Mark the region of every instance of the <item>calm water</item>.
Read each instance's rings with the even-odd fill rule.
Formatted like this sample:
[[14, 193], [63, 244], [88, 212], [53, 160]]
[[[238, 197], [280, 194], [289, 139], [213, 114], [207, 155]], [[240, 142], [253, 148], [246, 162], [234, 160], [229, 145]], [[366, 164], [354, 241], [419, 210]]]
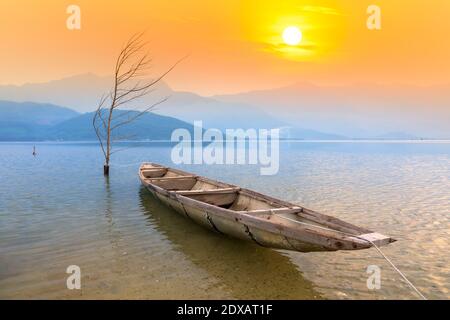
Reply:
[[[353, 252], [313, 253], [305, 254], [273, 250], [220, 236], [199, 227], [164, 207], [140, 186], [137, 171], [140, 161], [151, 161], [170, 165], [170, 147], [160, 143], [140, 143], [114, 157], [110, 181], [103, 179], [101, 155], [97, 146], [90, 143], [37, 143], [37, 158], [31, 156], [32, 144], [0, 143], [0, 298], [261, 298], [314, 299], [327, 298], [350, 299], [409, 299], [417, 297], [374, 249]], [[282, 145], [280, 172], [274, 176], [260, 176], [258, 166], [191, 166], [184, 169], [263, 192], [395, 237], [398, 241], [383, 250], [428, 298], [450, 299], [450, 143], [324, 143], [286, 142]], [[66, 287], [66, 267], [73, 264], [80, 266], [82, 274], [82, 289], [70, 291]], [[366, 285], [368, 265], [380, 265], [382, 278], [381, 290], [369, 291]]]

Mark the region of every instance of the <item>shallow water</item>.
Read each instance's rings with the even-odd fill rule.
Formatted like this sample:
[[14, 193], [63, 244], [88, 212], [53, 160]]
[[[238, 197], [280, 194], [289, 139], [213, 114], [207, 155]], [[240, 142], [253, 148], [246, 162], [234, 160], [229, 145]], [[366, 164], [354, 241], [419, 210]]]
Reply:
[[[159, 143], [134, 143], [131, 148], [114, 156], [110, 180], [103, 179], [101, 153], [94, 143], [37, 143], [37, 158], [31, 155], [33, 143], [0, 143], [0, 298], [189, 298], [257, 298], [318, 299], [322, 298], [375, 299], [409, 299], [417, 297], [400, 277], [374, 249], [358, 251], [303, 254], [262, 248], [254, 244], [226, 238], [199, 227], [163, 206], [141, 187], [136, 174], [140, 161], [151, 161], [170, 165], [170, 145]], [[450, 299], [450, 256], [448, 252], [450, 233], [450, 143], [328, 143], [284, 142], [281, 147], [280, 172], [274, 176], [259, 176], [259, 166], [230, 165], [226, 166], [184, 166], [183, 169], [249, 188], [302, 205], [394, 237], [398, 241], [382, 249], [428, 298]], [[67, 290], [65, 269], [70, 265], [80, 265], [82, 276], [82, 290]], [[369, 290], [366, 285], [368, 265], [378, 265], [381, 269], [381, 290]]]

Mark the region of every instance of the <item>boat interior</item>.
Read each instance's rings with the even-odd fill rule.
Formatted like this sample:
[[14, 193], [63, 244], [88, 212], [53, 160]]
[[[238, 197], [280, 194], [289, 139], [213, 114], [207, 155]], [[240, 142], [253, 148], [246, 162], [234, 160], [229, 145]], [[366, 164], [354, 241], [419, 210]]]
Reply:
[[218, 182], [174, 169], [162, 167], [156, 167], [153, 165], [148, 167], [145, 166], [141, 167], [141, 174], [146, 183], [150, 183], [166, 190], [171, 191], [186, 197], [217, 206], [236, 211], [245, 211], [254, 210], [263, 211], [282, 208], [282, 204], [272, 203], [263, 198], [248, 194], [240, 188], [229, 184]]
[[296, 226], [296, 222], [307, 222], [312, 225], [323, 226], [325, 225], [330, 228], [354, 234], [359, 234], [364, 230], [334, 218], [322, 215], [310, 210], [298, 206], [265, 196], [249, 190], [240, 188], [236, 186], [216, 181], [202, 177], [179, 170], [165, 167], [154, 164], [143, 164], [140, 169], [140, 174], [141, 178], [145, 183], [154, 185], [171, 192], [202, 202], [223, 208], [276, 221], [284, 225]]

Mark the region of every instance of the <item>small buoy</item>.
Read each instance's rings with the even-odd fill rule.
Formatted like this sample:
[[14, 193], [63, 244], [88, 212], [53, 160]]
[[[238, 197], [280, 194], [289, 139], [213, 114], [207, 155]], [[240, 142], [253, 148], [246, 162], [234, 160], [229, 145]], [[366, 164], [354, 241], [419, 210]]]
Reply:
[[35, 156], [37, 155], [36, 151], [35, 146], [33, 146], [33, 150], [32, 155]]

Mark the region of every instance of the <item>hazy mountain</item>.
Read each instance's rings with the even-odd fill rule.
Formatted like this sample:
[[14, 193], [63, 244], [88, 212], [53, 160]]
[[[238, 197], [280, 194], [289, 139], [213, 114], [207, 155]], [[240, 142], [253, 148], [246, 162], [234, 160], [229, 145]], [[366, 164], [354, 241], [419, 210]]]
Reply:
[[[93, 140], [97, 139], [92, 126], [92, 121], [93, 113], [80, 114], [67, 108], [49, 104], [29, 103], [18, 103], [6, 101], [0, 101], [0, 141], [27, 141], [50, 140]], [[152, 113], [146, 113], [135, 121], [120, 128], [116, 133], [122, 137], [128, 137], [132, 140], [142, 140], [146, 139], [161, 140], [169, 140], [171, 136], [172, 131], [178, 128], [184, 128], [193, 131], [193, 126], [190, 124], [177, 119]], [[116, 110], [115, 117], [119, 116], [126, 111], [120, 110]], [[121, 118], [132, 117], [137, 113], [132, 112]]]
[[349, 139], [348, 137], [341, 135], [329, 133], [320, 132], [315, 130], [295, 128], [293, 127], [280, 127], [280, 138], [285, 139], [290, 139], [313, 140], [342, 140]]
[[83, 74], [43, 83], [37, 83], [25, 84], [20, 86], [10, 85], [0, 86], [0, 99], [15, 101], [31, 101], [41, 103], [50, 103], [69, 107], [79, 112], [86, 112], [95, 110], [97, 104], [103, 93], [107, 92], [112, 83], [112, 77], [100, 77], [93, 74]]
[[[49, 104], [29, 103], [20, 103], [5, 101], [0, 101], [0, 141], [18, 141], [61, 140], [73, 141], [80, 140], [97, 140], [92, 124], [93, 112], [81, 114], [67, 108]], [[134, 121], [122, 127], [114, 133], [120, 138], [130, 140], [170, 140], [172, 131], [179, 128], [184, 128], [192, 132], [194, 127], [190, 123], [171, 117], [148, 112]], [[281, 138], [314, 139], [330, 139], [339, 137], [310, 130], [303, 130], [284, 126], [281, 131]], [[115, 110], [115, 118], [121, 117], [124, 112], [128, 112], [122, 119], [135, 116], [136, 111], [124, 110]], [[231, 114], [228, 119], [233, 123], [239, 123], [242, 128], [249, 128], [256, 123], [251, 124], [234, 120], [235, 115]], [[203, 125], [204, 129], [211, 128], [210, 123], [206, 120]], [[277, 122], [266, 123], [268, 127]], [[216, 123], [218, 128], [221, 122]]]
[[[412, 136], [434, 138], [450, 138], [450, 89], [443, 86], [423, 87], [360, 85], [333, 87], [317, 86], [305, 83], [269, 90], [253, 91], [239, 94], [205, 97], [189, 92], [173, 91], [165, 82], [160, 82], [153, 93], [129, 107], [140, 109], [168, 96], [169, 100], [157, 108], [154, 113], [173, 117], [191, 123], [196, 120], [202, 120], [204, 128], [218, 128], [223, 130], [227, 128], [284, 128], [283, 135], [290, 138], [307, 139], [339, 139], [343, 137], [360, 138], [376, 138], [384, 136], [391, 132], [405, 132]], [[100, 77], [93, 74], [84, 74], [63, 79], [37, 84], [28, 84], [21, 86], [0, 86], [0, 99], [43, 102], [66, 106], [80, 112], [90, 112], [94, 110], [102, 94], [108, 92], [113, 82], [111, 77]]]
[[1, 121], [15, 121], [32, 124], [45, 125], [53, 125], [78, 115], [78, 113], [71, 109], [51, 104], [43, 104], [31, 102], [26, 102], [20, 103], [9, 101], [0, 100], [0, 117]]
[[19, 103], [8, 101], [0, 101], [0, 140], [37, 140], [41, 139], [44, 133], [47, 128], [79, 115], [80, 114], [70, 109], [49, 104], [40, 104], [29, 102]]
[[[225, 102], [188, 92], [173, 91], [167, 84], [161, 81], [157, 86], [153, 93], [134, 103], [131, 107], [135, 109], [143, 108], [165, 97], [169, 97], [168, 101], [158, 107], [154, 113], [173, 117], [191, 123], [198, 120], [203, 122], [203, 128], [217, 128], [223, 130], [230, 128], [256, 129], [263, 128], [267, 129], [283, 127], [292, 127], [289, 136], [301, 139], [311, 136], [312, 131], [305, 135], [299, 134], [303, 129], [297, 130], [296, 126], [268, 114], [260, 108], [248, 104], [237, 102]], [[21, 86], [0, 86], [0, 98], [18, 101], [29, 100], [40, 102], [50, 102], [55, 104], [67, 106], [79, 112], [89, 112], [95, 110], [97, 104], [103, 93], [109, 91], [113, 82], [112, 77], [100, 77], [93, 74], [83, 74], [46, 83], [28, 84]], [[329, 135], [315, 132], [314, 139], [328, 139]]]
[[295, 126], [334, 133], [356, 138], [374, 138], [389, 132], [410, 132], [414, 136], [438, 138], [450, 138], [450, 88], [443, 86], [417, 87], [409, 86], [395, 86], [359, 85], [336, 87], [329, 87], [317, 86], [305, 83], [300, 83], [295, 85], [269, 90], [253, 91], [239, 94], [215, 96], [217, 100], [228, 103], [244, 103], [260, 107], [263, 111], [284, 121], [295, 124]]
[[[165, 97], [169, 97], [168, 101], [158, 107], [154, 112], [159, 114], [171, 116], [191, 123], [196, 120], [202, 120], [205, 127], [213, 127], [221, 129], [228, 128], [274, 128], [287, 124], [267, 114], [261, 109], [241, 103], [225, 103], [211, 98], [203, 97], [193, 93], [173, 91], [167, 84], [162, 81], [156, 85], [154, 92], [140, 100], [133, 103], [130, 108], [137, 109], [146, 107]], [[20, 86], [0, 86], [0, 99], [16, 101], [32, 101], [44, 103], [52, 103], [67, 106], [79, 112], [89, 112], [94, 111], [102, 95], [110, 90], [113, 83], [113, 78], [108, 76], [102, 77], [87, 73], [45, 83], [27, 84]]]
[[385, 134], [377, 136], [376, 138], [382, 140], [413, 140], [422, 139], [420, 138], [411, 134], [403, 132], [390, 132]]
[[[193, 125], [174, 118], [148, 112], [134, 121], [121, 127], [114, 131], [115, 137], [122, 140], [170, 140], [173, 130], [180, 128], [188, 129], [193, 135]], [[70, 140], [74, 141], [87, 140], [97, 140], [92, 124], [92, 121], [94, 113], [90, 113], [86, 113], [72, 119], [67, 120], [57, 125], [50, 128], [46, 131], [46, 138], [53, 140]], [[121, 120], [134, 117], [138, 112], [132, 111], [123, 117]], [[129, 112], [124, 110], [115, 110], [115, 118], [122, 116], [124, 112]]]

